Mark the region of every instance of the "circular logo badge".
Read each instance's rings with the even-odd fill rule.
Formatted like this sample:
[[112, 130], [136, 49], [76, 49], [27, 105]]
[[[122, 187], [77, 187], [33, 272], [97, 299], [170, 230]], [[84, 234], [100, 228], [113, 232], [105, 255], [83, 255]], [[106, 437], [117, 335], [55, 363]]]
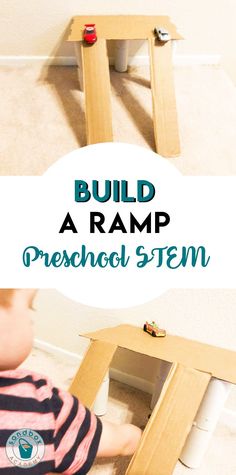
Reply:
[[31, 429], [24, 428], [19, 430], [12, 433], [8, 439], [6, 445], [6, 453], [8, 458], [12, 464], [21, 468], [31, 468], [39, 463], [42, 459], [44, 455], [45, 449], [45, 445], [43, 440], [39, 433]]

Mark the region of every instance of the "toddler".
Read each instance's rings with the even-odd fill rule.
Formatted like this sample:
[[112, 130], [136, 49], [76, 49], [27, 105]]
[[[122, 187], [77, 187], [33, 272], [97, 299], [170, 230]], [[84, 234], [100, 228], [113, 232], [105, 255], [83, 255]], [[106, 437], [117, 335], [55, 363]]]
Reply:
[[130, 455], [134, 453], [141, 437], [141, 430], [136, 426], [129, 424], [118, 425], [102, 421], [91, 412], [76, 398], [69, 393], [54, 387], [46, 377], [18, 367], [25, 359], [31, 351], [33, 340], [33, 334], [30, 316], [35, 290], [27, 289], [0, 289], [0, 474], [6, 475], [31, 474], [39, 475], [52, 473], [61, 473], [71, 475], [83, 475], [87, 473], [92, 465], [96, 456], [101, 457], [121, 455]]

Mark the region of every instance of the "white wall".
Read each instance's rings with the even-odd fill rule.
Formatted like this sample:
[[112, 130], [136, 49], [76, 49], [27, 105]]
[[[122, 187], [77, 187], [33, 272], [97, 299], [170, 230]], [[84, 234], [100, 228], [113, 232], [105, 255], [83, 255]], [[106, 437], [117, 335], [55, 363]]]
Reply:
[[[218, 53], [222, 55], [222, 64], [236, 83], [236, 57], [235, 53], [236, 35], [235, 21], [236, 15], [236, 0], [200, 0], [196, 1], [184, 0], [118, 0], [114, 1], [104, 0], [70, 0], [66, 1], [62, 0], [14, 0], [1, 0], [0, 5], [1, 30], [0, 41], [0, 56], [19, 55], [73, 55], [72, 45], [65, 44], [65, 33], [72, 16], [82, 14], [167, 14], [172, 18], [185, 38], [184, 42], [179, 42], [178, 52], [185, 54], [213, 54]], [[146, 53], [146, 48], [139, 43], [135, 45], [133, 51], [139, 49], [139, 53]]]

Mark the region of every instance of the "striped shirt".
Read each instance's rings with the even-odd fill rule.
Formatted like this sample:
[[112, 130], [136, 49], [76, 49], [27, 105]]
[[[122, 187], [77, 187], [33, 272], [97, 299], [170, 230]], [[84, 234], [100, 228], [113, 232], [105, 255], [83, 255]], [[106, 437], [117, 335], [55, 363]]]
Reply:
[[[102, 425], [100, 420], [79, 402], [77, 398], [66, 392], [53, 387], [51, 383], [43, 376], [21, 369], [0, 372], [0, 475], [13, 475], [24, 474], [41, 475], [50, 472], [79, 475], [83, 475], [88, 472], [95, 459], [101, 435]], [[30, 439], [26, 437], [28, 429], [33, 435], [35, 430], [42, 443], [43, 456], [35, 465], [32, 457], [27, 460], [27, 450], [32, 450]], [[30, 464], [32, 460], [32, 467], [21, 465], [26, 463]]]

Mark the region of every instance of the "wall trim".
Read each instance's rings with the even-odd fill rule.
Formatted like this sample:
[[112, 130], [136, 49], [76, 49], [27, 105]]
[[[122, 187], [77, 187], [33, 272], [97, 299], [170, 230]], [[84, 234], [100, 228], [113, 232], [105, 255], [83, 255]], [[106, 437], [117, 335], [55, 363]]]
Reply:
[[137, 377], [133, 375], [123, 372], [114, 368], [110, 368], [110, 377], [115, 380], [128, 385], [135, 388], [153, 395], [154, 388], [154, 384], [142, 378]]
[[[0, 56], [0, 66], [21, 67], [32, 64], [36, 64], [60, 66], [76, 66], [76, 60], [75, 56], [37, 56], [27, 55], [25, 56]], [[209, 65], [220, 65], [221, 56], [218, 54], [174, 54], [173, 59], [174, 65], [179, 66]], [[144, 66], [149, 64], [149, 55], [136, 55], [134, 56], [130, 56], [128, 62], [129, 66]], [[109, 60], [110, 65], [114, 65], [114, 57], [110, 57]]]
[[76, 58], [73, 56], [42, 56], [24, 55], [22, 56], [0, 56], [0, 66], [21, 67], [32, 64], [40, 64], [44, 65], [65, 66], [72, 66], [76, 65]]
[[179, 66], [187, 66], [202, 65], [206, 65], [215, 66], [220, 65], [221, 59], [221, 55], [219, 54], [211, 54], [207, 55], [203, 54], [195, 54], [191, 55], [183, 54], [177, 54], [172, 57], [174, 58], [173, 59], [174, 65]]
[[61, 356], [59, 357], [65, 356], [71, 359], [75, 362], [79, 364], [80, 364], [83, 358], [83, 356], [73, 352], [71, 352], [63, 348], [40, 339], [35, 338], [34, 341], [34, 348], [47, 352], [54, 355], [55, 356]]
[[[173, 53], [173, 64], [176, 66], [184, 66], [207, 65], [220, 65], [221, 56], [218, 54], [213, 55], [203, 54], [177, 54]], [[131, 66], [142, 66], [149, 65], [149, 55], [137, 55], [129, 57], [128, 64]], [[114, 64], [114, 58], [110, 58], [110, 64]]]

